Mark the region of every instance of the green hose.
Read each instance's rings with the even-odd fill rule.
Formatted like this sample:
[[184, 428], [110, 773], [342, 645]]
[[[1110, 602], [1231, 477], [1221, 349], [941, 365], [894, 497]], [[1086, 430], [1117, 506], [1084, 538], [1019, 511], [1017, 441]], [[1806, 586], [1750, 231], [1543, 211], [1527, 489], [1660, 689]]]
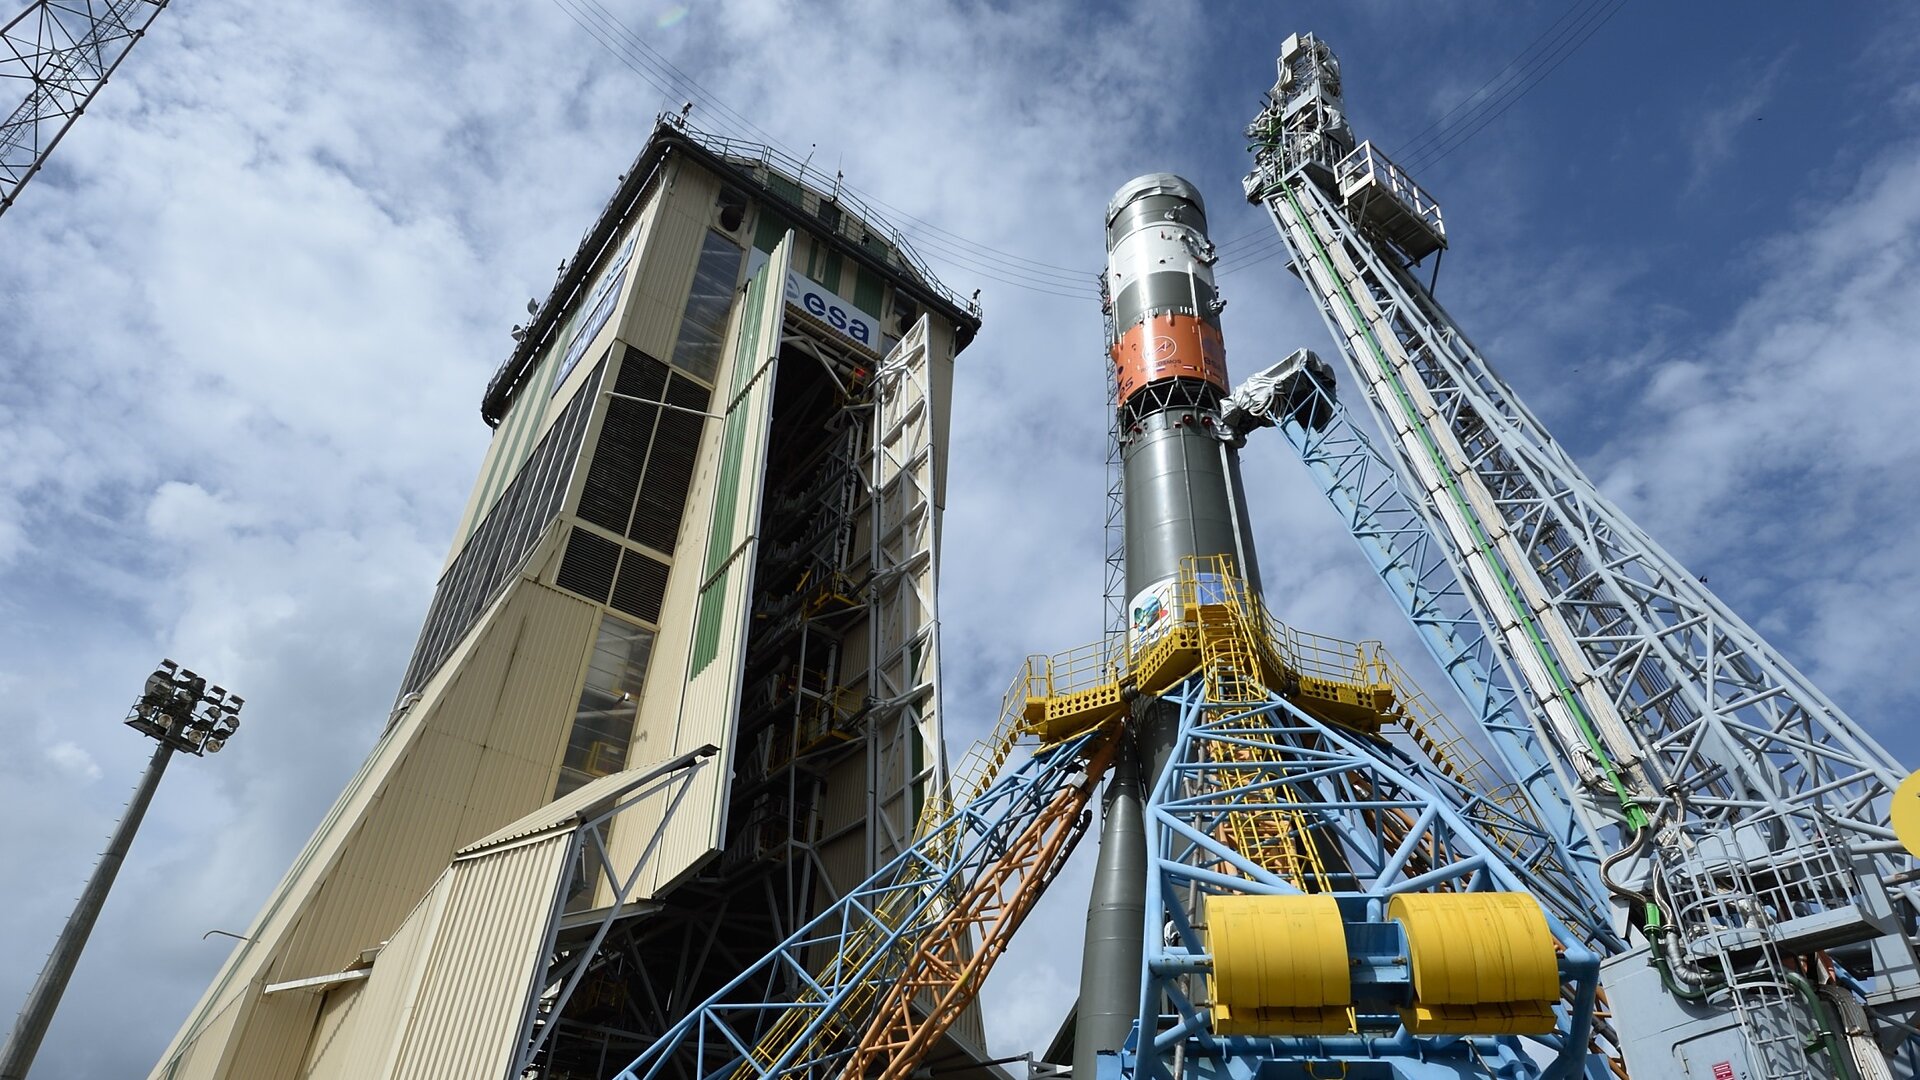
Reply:
[[1831, 1067], [1842, 1080], [1860, 1080], [1860, 1076], [1844, 1044], [1839, 1028], [1839, 1023], [1830, 1006], [1822, 1000], [1809, 980], [1797, 972], [1785, 971], [1786, 979], [1799, 993], [1821, 1030], [1820, 1042], [1824, 1043]]
[[1628, 825], [1635, 830], [1647, 827], [1649, 822], [1644, 810], [1631, 799], [1615, 762], [1605, 749], [1553, 653], [1541, 635], [1526, 604], [1522, 602], [1504, 565], [1493, 554], [1491, 540], [1467, 503], [1428, 428], [1415, 409], [1397, 373], [1389, 365], [1370, 326], [1361, 317], [1357, 307], [1318, 238], [1306, 225], [1306, 216], [1291, 187], [1282, 186], [1282, 192], [1340, 297], [1354, 326], [1361, 329], [1378, 370], [1392, 387], [1404, 419], [1416, 431], [1438, 477], [1443, 481], [1456, 508], [1473, 533], [1474, 544], [1495, 575], [1512, 612], [1525, 631], [1537, 655], [1550, 674], [1561, 699], [1568, 706], [1589, 749], [1596, 755], [1620, 804]]

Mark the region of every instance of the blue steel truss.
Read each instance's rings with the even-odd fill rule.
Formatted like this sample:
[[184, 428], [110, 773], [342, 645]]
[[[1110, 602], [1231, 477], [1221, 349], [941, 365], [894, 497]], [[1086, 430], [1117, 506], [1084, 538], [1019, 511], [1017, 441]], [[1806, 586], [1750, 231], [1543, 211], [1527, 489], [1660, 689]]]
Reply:
[[1302, 399], [1278, 425], [1378, 576], [1464, 704], [1467, 718], [1485, 735], [1551, 835], [1546, 858], [1564, 870], [1570, 892], [1584, 900], [1588, 917], [1575, 924], [1591, 946], [1611, 954], [1626, 944], [1606, 916], [1611, 902], [1598, 877], [1602, 849], [1594, 824], [1568, 796], [1566, 778], [1557, 774], [1555, 762], [1568, 752], [1550, 753], [1541, 744], [1542, 734], [1514, 690], [1516, 680], [1505, 669], [1505, 655], [1489, 638], [1484, 611], [1467, 593], [1418, 506], [1406, 498], [1392, 465], [1354, 423], [1329, 386], [1311, 378], [1299, 380]]
[[654, 1080], [664, 1078], [763, 1080], [794, 1076], [827, 1078], [837, 1073], [878, 1011], [887, 989], [903, 974], [917, 946], [940, 926], [960, 893], [1000, 862], [1014, 842], [1068, 789], [1092, 790], [1108, 756], [1096, 753], [1111, 735], [1103, 728], [1040, 751], [993, 783], [977, 798], [921, 832], [909, 848], [687, 1014], [617, 1076], [617, 1080]]
[[1190, 978], [1211, 966], [1204, 939], [1194, 924], [1201, 894], [1299, 894], [1300, 888], [1250, 860], [1221, 838], [1223, 819], [1232, 814], [1275, 811], [1304, 822], [1306, 837], [1338, 869], [1325, 877], [1348, 922], [1383, 923], [1387, 900], [1398, 893], [1444, 891], [1528, 891], [1503, 851], [1451, 803], [1362, 736], [1315, 719], [1278, 696], [1252, 707], [1209, 700], [1205, 677], [1195, 676], [1168, 697], [1180, 711], [1179, 741], [1148, 803], [1149, 861], [1143, 990], [1139, 1026], [1116, 1063], [1121, 1076], [1149, 1080], [1221, 1078], [1274, 1080], [1334, 1076], [1358, 1080], [1495, 1077], [1505, 1080], [1610, 1076], [1604, 1057], [1588, 1053], [1600, 961], [1579, 934], [1548, 913], [1549, 925], [1559, 945], [1564, 999], [1556, 1008], [1557, 1031], [1540, 1036], [1414, 1036], [1390, 1013], [1358, 1016], [1358, 1035], [1274, 1037], [1214, 1035], [1206, 1003], [1190, 990]]

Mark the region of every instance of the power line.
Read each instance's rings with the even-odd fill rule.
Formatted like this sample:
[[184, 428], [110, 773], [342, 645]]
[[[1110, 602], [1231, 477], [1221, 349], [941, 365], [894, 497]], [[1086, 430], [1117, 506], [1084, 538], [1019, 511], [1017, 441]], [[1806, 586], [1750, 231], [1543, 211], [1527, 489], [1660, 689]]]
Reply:
[[[1502, 115], [1582, 47], [1624, 7], [1627, 0], [1593, 0], [1562, 15], [1506, 65], [1412, 139], [1393, 152], [1394, 159], [1409, 172], [1433, 167]], [[1239, 253], [1217, 272], [1222, 277], [1269, 260], [1283, 250], [1276, 236], [1266, 243]]]
[[1538, 73], [1503, 92], [1504, 99], [1490, 98], [1472, 115], [1454, 126], [1457, 133], [1450, 133], [1444, 142], [1431, 145], [1401, 165], [1410, 171], [1430, 167], [1442, 160], [1503, 114], [1532, 89], [1541, 83], [1614, 17], [1628, 0], [1613, 0], [1603, 8], [1597, 5], [1571, 31], [1573, 36], [1562, 39], [1557, 53], [1550, 51], [1533, 61], [1530, 67]]
[[1240, 254], [1230, 265], [1222, 266], [1215, 274], [1220, 277], [1235, 273], [1265, 261], [1284, 250], [1284, 244], [1277, 231], [1268, 241]]
[[[1411, 160], [1408, 155], [1424, 150], [1432, 140], [1449, 138], [1462, 123], [1473, 123], [1481, 109], [1476, 107], [1490, 86], [1503, 85], [1518, 68], [1524, 78], [1524, 70], [1533, 65], [1528, 62], [1548, 38], [1563, 38], [1559, 30], [1562, 24], [1595, 11], [1610, 0], [1588, 0], [1584, 6], [1575, 6], [1563, 13], [1535, 37], [1499, 71], [1493, 73], [1438, 118], [1396, 148], [1391, 158], [1405, 165]], [[1256, 229], [1218, 242], [1215, 246], [1231, 265], [1220, 273], [1225, 273], [1271, 257], [1273, 234], [1265, 229]], [[1247, 252], [1236, 250], [1242, 243], [1265, 235], [1265, 240]], [[1473, 107], [1461, 121], [1453, 121], [1454, 116]], [[1503, 92], [1504, 86], [1495, 92]]]
[[1454, 116], [1477, 102], [1497, 83], [1503, 82], [1531, 57], [1543, 42], [1568, 20], [1608, 1], [1592, 0], [1584, 9], [1578, 5], [1570, 7], [1500, 69], [1425, 128], [1392, 151], [1392, 157], [1397, 161], [1404, 161], [1423, 149], [1432, 139], [1445, 137], [1454, 125]]

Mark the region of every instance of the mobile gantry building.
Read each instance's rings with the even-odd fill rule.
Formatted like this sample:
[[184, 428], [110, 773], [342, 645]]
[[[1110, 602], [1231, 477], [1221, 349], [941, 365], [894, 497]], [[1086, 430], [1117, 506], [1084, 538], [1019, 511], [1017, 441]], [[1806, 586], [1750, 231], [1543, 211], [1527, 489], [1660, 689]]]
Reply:
[[[944, 792], [935, 583], [953, 361], [979, 328], [978, 310], [941, 286], [893, 231], [834, 183], [808, 184], [804, 164], [662, 120], [486, 389], [481, 414], [495, 430], [385, 731], [154, 1068], [165, 1078], [599, 1076], [633, 1058], [653, 1037], [907, 844], [923, 801]], [[973, 1014], [957, 1024], [937, 1060], [941, 1070], [971, 1071], [985, 1043]]]

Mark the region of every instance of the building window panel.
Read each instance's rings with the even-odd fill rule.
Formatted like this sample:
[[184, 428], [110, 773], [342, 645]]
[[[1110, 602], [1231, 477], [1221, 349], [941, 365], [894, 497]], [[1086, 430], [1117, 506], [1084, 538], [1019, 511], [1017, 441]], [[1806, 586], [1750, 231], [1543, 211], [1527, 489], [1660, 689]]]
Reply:
[[441, 578], [401, 689], [401, 697], [418, 691], [425, 685], [528, 556], [558, 512], [578, 458], [587, 415], [607, 366], [604, 357], [531, 454]]
[[601, 623], [562, 760], [554, 795], [558, 798], [595, 778], [625, 769], [638, 705], [653, 649], [654, 633], [612, 615], [605, 615]]
[[709, 229], [704, 242], [671, 360], [673, 364], [710, 383], [715, 377], [724, 345], [727, 322], [735, 296], [743, 254], [740, 248], [722, 233]]

